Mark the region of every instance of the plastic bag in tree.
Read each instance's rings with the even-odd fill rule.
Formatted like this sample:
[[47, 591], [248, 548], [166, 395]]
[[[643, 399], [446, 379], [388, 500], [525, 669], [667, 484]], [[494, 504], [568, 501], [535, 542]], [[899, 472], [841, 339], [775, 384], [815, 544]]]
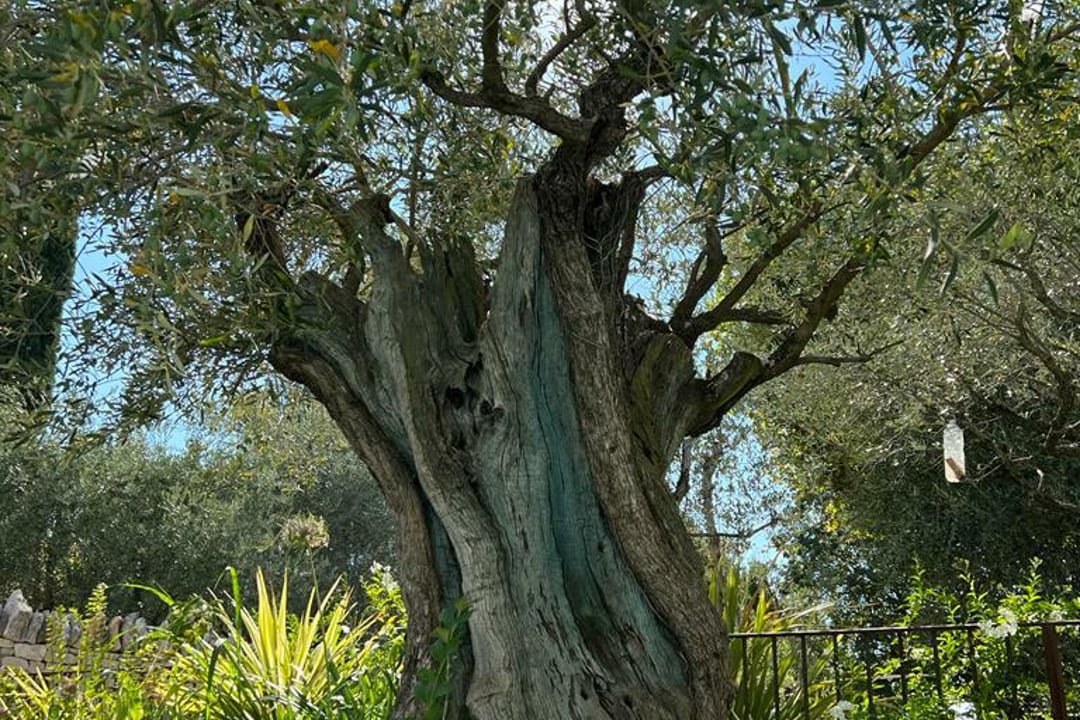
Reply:
[[966, 480], [966, 472], [964, 448], [964, 438], [963, 431], [954, 420], [950, 420], [944, 429], [943, 438], [944, 461], [945, 467], [945, 477], [948, 482], [957, 483]]

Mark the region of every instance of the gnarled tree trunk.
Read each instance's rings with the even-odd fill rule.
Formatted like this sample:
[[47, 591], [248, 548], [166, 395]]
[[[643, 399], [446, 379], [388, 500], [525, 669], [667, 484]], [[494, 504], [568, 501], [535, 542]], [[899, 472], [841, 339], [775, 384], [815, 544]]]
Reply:
[[621, 297], [633, 228], [644, 185], [633, 175], [613, 187], [588, 181], [586, 163], [561, 150], [536, 176], [521, 180], [513, 199], [494, 285], [487, 289], [467, 244], [423, 248], [417, 269], [384, 229], [391, 217], [384, 197], [356, 207], [357, 228], [375, 267], [372, 295], [364, 301], [313, 275], [299, 282], [301, 324], [278, 337], [271, 358], [278, 369], [316, 393], [377, 478], [398, 521], [402, 583], [409, 615], [408, 658], [399, 714], [405, 718], [415, 707], [412, 679], [425, 662], [440, 610], [463, 596], [470, 609], [465, 666], [448, 716], [494, 719], [725, 718], [729, 688], [724, 631], [702, 588], [700, 563], [662, 478], [701, 405], [687, 345]]

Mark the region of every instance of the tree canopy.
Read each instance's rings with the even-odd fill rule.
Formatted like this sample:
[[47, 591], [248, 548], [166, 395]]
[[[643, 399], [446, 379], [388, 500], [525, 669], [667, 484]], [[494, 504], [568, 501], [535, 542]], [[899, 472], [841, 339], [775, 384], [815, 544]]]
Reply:
[[[913, 242], [904, 261], [891, 263], [890, 274], [858, 288], [853, 297], [862, 313], [858, 323], [833, 335], [831, 343], [899, 343], [872, 361], [827, 378], [823, 371], [788, 376], [752, 403], [759, 431], [776, 452], [778, 474], [792, 483], [810, 511], [798, 540], [807, 556], [800, 562], [811, 585], [842, 587], [844, 582], [822, 582], [818, 572], [847, 572], [856, 587], [875, 574], [875, 582], [855, 590], [852, 606], [866, 605], [867, 595], [900, 595], [917, 558], [933, 583], [955, 579], [955, 562], [963, 560], [974, 577], [1005, 584], [1021, 581], [1033, 558], [1043, 559], [1043, 573], [1054, 582], [1072, 583], [1076, 544], [1073, 528], [1078, 505], [1075, 386], [1078, 378], [1076, 291], [1078, 259], [1074, 240], [1076, 199], [1070, 178], [1076, 134], [1069, 109], [1060, 115], [1029, 116], [991, 125], [992, 134], [971, 140], [970, 158], [963, 164], [941, 157], [928, 183], [935, 197], [909, 216], [909, 232], [926, 243], [926, 251]], [[965, 483], [948, 486], [942, 473], [941, 432], [952, 418], [965, 429], [969, 467]]]

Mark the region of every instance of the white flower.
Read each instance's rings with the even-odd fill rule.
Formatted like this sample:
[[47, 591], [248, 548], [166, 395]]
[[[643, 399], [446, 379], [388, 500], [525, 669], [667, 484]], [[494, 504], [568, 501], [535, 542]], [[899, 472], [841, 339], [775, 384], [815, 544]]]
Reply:
[[1019, 621], [1015, 613], [1008, 608], [1004, 608], [999, 611], [999, 620], [995, 623], [989, 620], [979, 623], [979, 629], [989, 637], [1000, 639], [1012, 636], [1018, 632], [1019, 626]]
[[962, 701], [950, 705], [949, 709], [953, 712], [955, 720], [976, 720], [975, 708], [974, 704], [969, 701]]
[[1030, 0], [1024, 3], [1021, 11], [1020, 18], [1021, 22], [1030, 23], [1037, 23], [1042, 17], [1044, 6], [1043, 0]]
[[399, 584], [388, 569], [385, 569], [381, 575], [380, 580], [385, 591], [390, 594], [397, 592], [399, 588]]
[[857, 706], [849, 701], [841, 700], [828, 711], [829, 716], [834, 720], [846, 720], [847, 713], [858, 708]]
[[1065, 620], [1065, 616], [1063, 612], [1059, 609], [1055, 609], [1050, 613], [1048, 618], [1050, 622], [1061, 622]]

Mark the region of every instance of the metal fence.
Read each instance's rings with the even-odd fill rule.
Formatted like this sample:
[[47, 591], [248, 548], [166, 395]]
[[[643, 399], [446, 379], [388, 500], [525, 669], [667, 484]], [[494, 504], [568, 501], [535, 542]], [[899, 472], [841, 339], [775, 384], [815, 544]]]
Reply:
[[[893, 716], [911, 700], [913, 685], [942, 702], [965, 693], [993, 704], [995, 716], [1015, 720], [1042, 717], [1062, 720], [1080, 716], [1080, 619], [1048, 622], [1018, 622], [1004, 632], [976, 624], [952, 624], [732, 633], [735, 669], [740, 678], [737, 693], [761, 692], [761, 679], [752, 691], [753, 673], [771, 675], [764, 684], [771, 696], [771, 709], [751, 720], [763, 720], [822, 717], [820, 712], [812, 713], [825, 699], [834, 707], [852, 701], [872, 718]], [[990, 655], [994, 656], [993, 668], [988, 667]]]

